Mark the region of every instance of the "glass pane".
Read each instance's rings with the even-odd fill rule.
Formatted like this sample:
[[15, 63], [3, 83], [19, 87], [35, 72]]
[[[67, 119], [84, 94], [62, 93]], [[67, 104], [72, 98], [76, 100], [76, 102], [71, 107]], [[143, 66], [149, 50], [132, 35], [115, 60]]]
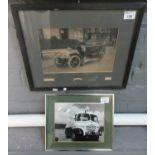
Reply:
[[38, 30], [41, 51], [42, 65], [43, 75], [44, 81], [50, 81], [53, 79], [47, 78], [54, 73], [86, 73], [113, 72], [114, 63], [115, 59], [116, 51], [116, 45], [118, 33], [118, 28], [64, 28], [49, 27]]

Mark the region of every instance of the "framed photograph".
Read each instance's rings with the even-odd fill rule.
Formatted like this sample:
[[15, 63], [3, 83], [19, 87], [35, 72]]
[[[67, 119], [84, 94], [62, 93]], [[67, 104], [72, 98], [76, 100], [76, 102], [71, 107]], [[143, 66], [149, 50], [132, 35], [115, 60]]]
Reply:
[[32, 90], [51, 90], [54, 88], [61, 89], [65, 88], [70, 89], [85, 89], [113, 88], [124, 88], [127, 83], [135, 47], [145, 6], [145, 3], [140, 2], [122, 3], [117, 2], [113, 3], [63, 3], [55, 4], [57, 3], [47, 3], [15, 4], [11, 6], [18, 37], [29, 83]]
[[46, 95], [46, 102], [45, 106], [46, 112], [46, 121], [45, 138], [46, 136], [45, 143], [45, 150], [49, 151], [52, 150], [86, 150], [105, 149], [112, 150], [112, 139], [113, 117], [113, 113], [114, 95], [112, 94], [84, 95], [71, 95]]

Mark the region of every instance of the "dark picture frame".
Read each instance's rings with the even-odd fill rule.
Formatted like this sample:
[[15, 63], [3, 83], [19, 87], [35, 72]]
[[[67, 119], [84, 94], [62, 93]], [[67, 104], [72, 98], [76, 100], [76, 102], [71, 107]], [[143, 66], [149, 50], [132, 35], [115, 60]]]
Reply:
[[[78, 94], [58, 95], [46, 94], [45, 97], [46, 122], [45, 135], [45, 151], [60, 150], [112, 150], [112, 139], [113, 123], [114, 101], [114, 94]], [[74, 132], [76, 136], [74, 138]]]
[[[142, 19], [145, 8], [145, 2], [130, 2], [124, 3], [120, 2], [102, 3], [49, 3], [16, 4], [12, 4], [11, 7], [15, 25], [17, 34], [17, 37], [19, 42], [29, 84], [31, 90], [51, 90], [55, 88], [62, 90], [62, 89], [67, 88], [67, 90], [84, 89], [99, 89], [103, 88], [114, 89], [118, 89], [125, 88], [127, 84], [131, 66], [134, 53]], [[98, 23], [98, 25], [103, 24], [99, 22], [102, 17], [103, 11], [107, 16], [107, 18], [110, 17], [107, 25], [116, 17], [115, 13], [120, 11], [118, 19], [121, 17], [123, 19], [117, 20], [121, 23], [117, 23], [118, 27], [111, 26], [109, 27], [114, 29], [118, 28], [117, 41], [117, 45], [115, 57], [113, 61], [113, 69], [109, 72], [95, 72], [95, 68], [93, 72], [70, 72], [72, 73], [66, 72], [52, 73], [52, 78], [43, 78], [42, 71], [43, 70], [40, 66], [40, 62], [39, 58], [40, 56], [35, 53], [30, 52], [27, 41], [26, 37], [30, 37], [26, 33], [25, 28], [23, 28], [23, 24], [26, 28], [26, 24], [22, 16], [27, 16], [24, 12], [44, 12], [48, 10], [54, 12], [63, 14], [63, 12], [67, 11], [72, 13], [71, 17], [76, 20], [75, 16], [78, 16], [78, 11], [82, 12], [82, 16], [87, 10], [92, 16], [94, 15], [94, 19], [97, 23], [93, 22], [92, 25]], [[129, 16], [135, 13], [134, 18], [127, 17], [128, 13], [129, 11]], [[98, 21], [95, 19], [99, 14], [101, 16]], [[63, 22], [63, 19], [62, 22], [58, 21], [57, 25], [60, 23], [61, 26]], [[65, 15], [62, 15], [61, 18], [64, 19]], [[73, 23], [69, 22], [69, 27]], [[37, 19], [33, 22], [37, 23]], [[114, 21], [111, 25], [115, 25]], [[53, 19], [54, 22], [58, 19]], [[46, 79], [51, 79], [47, 82]], [[92, 21], [89, 19], [88, 23]], [[123, 50], [126, 48], [127, 46], [127, 50]], [[105, 20], [107, 20], [106, 17], [105, 15]], [[85, 22], [86, 26], [88, 24]], [[128, 39], [125, 38], [128, 36]], [[31, 57], [37, 58], [35, 59]], [[84, 16], [83, 19], [84, 22]]]

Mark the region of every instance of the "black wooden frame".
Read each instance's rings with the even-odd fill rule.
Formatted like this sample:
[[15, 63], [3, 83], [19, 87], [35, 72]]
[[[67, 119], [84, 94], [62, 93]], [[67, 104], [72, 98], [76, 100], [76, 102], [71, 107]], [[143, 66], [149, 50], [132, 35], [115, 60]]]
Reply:
[[[11, 4], [11, 8], [14, 21], [16, 29], [17, 35], [17, 37], [19, 41], [21, 51], [23, 58], [24, 63], [29, 84], [31, 90], [52, 90], [52, 88], [46, 87], [35, 87], [33, 78], [32, 77], [32, 72], [29, 61], [26, 47], [22, 31], [22, 29], [18, 13], [18, 11], [25, 10], [52, 10], [56, 9], [65, 10], [121, 10], [119, 9], [129, 10], [136, 9], [137, 11], [137, 21], [135, 24], [134, 30], [133, 34], [129, 53], [123, 81], [122, 86], [115, 87], [111, 86], [91, 87], [68, 87], [66, 88], [70, 90], [83, 89], [120, 89], [125, 88], [127, 84], [131, 66], [137, 41], [140, 29], [140, 27], [144, 12], [146, 4], [145, 2], [113, 2], [99, 3], [101, 2], [94, 3], [96, 2], [90, 3], [75, 3], [77, 2], [71, 3], [67, 3], [63, 2], [59, 3], [48, 2], [44, 3], [37, 3], [37, 0], [36, 3], [20, 4]], [[62, 90], [64, 88], [62, 87], [57, 87], [58, 90]]]

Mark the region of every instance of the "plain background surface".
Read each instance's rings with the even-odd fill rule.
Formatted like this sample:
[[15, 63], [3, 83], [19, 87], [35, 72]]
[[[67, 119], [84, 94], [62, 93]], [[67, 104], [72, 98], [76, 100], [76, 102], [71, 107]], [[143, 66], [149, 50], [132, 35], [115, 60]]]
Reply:
[[[9, 92], [8, 107], [9, 105], [9, 114], [29, 114], [38, 113], [36, 114], [44, 113], [44, 94], [47, 92], [30, 92], [29, 88], [20, 50], [11, 13], [9, 8], [9, 37], [8, 35], [9, 43], [9, 52], [8, 56], [9, 68], [8, 67], [9, 74], [8, 78], [9, 78], [8, 88]], [[147, 109], [146, 94], [147, 78], [146, 71], [147, 65], [146, 60], [147, 54], [146, 47], [146, 30], [147, 26], [146, 21], [146, 13], [145, 13], [141, 27], [139, 38], [137, 44], [133, 62], [128, 83], [127, 88], [122, 90], [110, 90], [90, 91], [93, 93], [115, 93], [115, 112], [118, 113], [118, 112], [122, 113], [126, 112], [133, 113], [144, 112], [145, 114]], [[113, 152], [104, 154], [128, 154], [136, 154], [134, 155], [142, 154], [140, 155], [146, 154], [146, 127], [115, 127], [113, 134]], [[9, 152], [40, 152], [41, 155], [44, 150], [44, 128], [9, 128]], [[51, 154], [71, 154], [76, 155], [78, 152], [52, 152]], [[104, 152], [98, 152], [94, 154], [101, 154]], [[80, 154], [84, 154], [81, 151]]]

